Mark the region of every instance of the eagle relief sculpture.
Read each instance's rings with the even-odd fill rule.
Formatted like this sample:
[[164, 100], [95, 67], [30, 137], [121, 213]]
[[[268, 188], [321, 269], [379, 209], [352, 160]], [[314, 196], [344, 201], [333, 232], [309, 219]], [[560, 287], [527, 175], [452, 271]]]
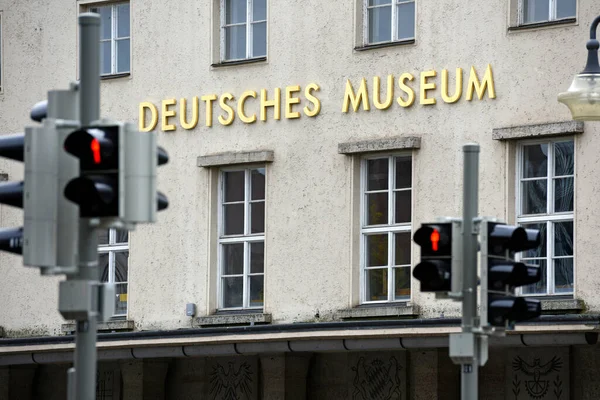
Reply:
[[229, 362], [227, 371], [220, 363], [213, 367], [210, 380], [211, 387], [210, 392], [211, 399], [218, 400], [244, 400], [251, 399], [252, 391], [252, 373], [250, 365], [245, 362], [240, 365], [236, 370], [233, 362]]
[[401, 380], [399, 376], [399, 372], [402, 367], [398, 365], [397, 359], [392, 356], [387, 364], [377, 358], [367, 364], [364, 357], [360, 357], [356, 366], [351, 369], [356, 372], [353, 382], [354, 391], [352, 397], [353, 400], [398, 400], [402, 398], [401, 393]]
[[[560, 371], [563, 363], [560, 357], [555, 356], [549, 361], [542, 364], [541, 358], [534, 358], [532, 364], [528, 363], [519, 356], [513, 359], [512, 367], [515, 372], [512, 391], [516, 399], [520, 395], [521, 381], [517, 373], [520, 372], [527, 377], [524, 381], [526, 391], [530, 398], [537, 400], [549, 398], [560, 399], [562, 395], [562, 381], [558, 373], [551, 383], [551, 373]], [[546, 397], [551, 386], [553, 389], [550, 395], [554, 397]]]

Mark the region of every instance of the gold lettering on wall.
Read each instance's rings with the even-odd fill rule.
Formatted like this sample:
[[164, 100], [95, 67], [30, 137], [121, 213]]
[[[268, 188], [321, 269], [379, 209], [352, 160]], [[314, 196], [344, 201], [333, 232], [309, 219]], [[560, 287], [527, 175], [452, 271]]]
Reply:
[[[139, 106], [139, 130], [142, 132], [148, 132], [153, 130], [156, 128], [158, 121], [158, 110], [155, 105], [149, 102], [142, 102]], [[149, 110], [151, 115], [150, 124], [146, 125], [145, 121], [146, 110]]]
[[453, 103], [457, 102], [460, 98], [462, 94], [462, 88], [463, 84], [462, 77], [463, 68], [457, 68], [456, 71], [455, 86], [455, 90], [454, 95], [450, 96], [448, 92], [448, 70], [443, 68], [442, 73], [442, 87], [441, 91], [442, 99], [447, 103]]
[[173, 99], [167, 99], [162, 101], [162, 131], [172, 131], [176, 129], [176, 126], [172, 124], [169, 124], [169, 118], [173, 117], [177, 114], [174, 110], [170, 110], [169, 107], [176, 104], [176, 99], [172, 98]]
[[180, 98], [180, 123], [183, 128], [187, 130], [193, 129], [197, 126], [199, 118], [199, 99], [196, 95], [192, 100], [192, 117], [191, 122], [187, 122], [186, 118], [187, 112], [187, 102], [185, 98]]
[[495, 99], [496, 97], [491, 66], [488, 63], [486, 70], [484, 74], [483, 81], [479, 81], [476, 70], [473, 66], [471, 67], [468, 85], [467, 94], [467, 100], [471, 101], [473, 97], [473, 92], [476, 91], [479, 100], [482, 100], [484, 94], [487, 88], [488, 90], [488, 97], [491, 99]]
[[349, 79], [348, 81], [347, 79], [342, 110], [344, 113], [348, 113], [350, 103], [352, 103], [353, 110], [356, 112], [362, 103], [363, 110], [368, 111], [370, 110], [370, 106], [368, 96], [367, 85], [366, 80], [364, 77], [362, 80], [357, 94], [355, 94], [353, 87]]
[[248, 117], [245, 112], [245, 103], [247, 98], [250, 97], [256, 98], [258, 94], [254, 91], [244, 91], [238, 101], [238, 114], [242, 122], [249, 124], [256, 122], [257, 119], [256, 114], [252, 114], [252, 116]]

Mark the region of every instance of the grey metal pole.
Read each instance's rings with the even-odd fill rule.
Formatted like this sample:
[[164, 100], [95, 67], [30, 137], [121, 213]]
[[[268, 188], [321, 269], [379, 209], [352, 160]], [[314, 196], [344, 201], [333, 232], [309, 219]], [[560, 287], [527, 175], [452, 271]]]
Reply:
[[100, 18], [98, 14], [92, 13], [84, 13], [79, 16], [80, 40], [79, 52], [80, 60], [79, 66], [80, 82], [80, 117], [82, 126], [88, 125], [92, 121], [99, 119], [100, 113]]
[[[98, 244], [97, 233], [90, 225], [88, 220], [80, 220], [79, 229], [78, 264], [80, 273], [74, 279], [89, 281], [97, 289], [92, 292], [92, 306], [87, 319], [78, 320], [76, 330], [75, 369], [75, 384], [76, 400], [96, 400], [96, 386], [97, 354], [96, 348], [98, 315], [99, 311], [98, 300], [98, 283], [99, 277], [97, 248]], [[80, 94], [80, 118], [82, 127], [100, 118], [100, 19], [98, 15], [93, 13], [84, 13], [79, 16], [80, 38], [80, 62], [79, 66], [80, 82], [79, 88]]]
[[[477, 311], [477, 235], [474, 228], [474, 220], [478, 214], [478, 175], [480, 146], [475, 143], [469, 143], [463, 146], [464, 160], [463, 201], [463, 251], [464, 263], [462, 317], [462, 331], [466, 333], [473, 332], [476, 323]], [[475, 358], [470, 364], [463, 364], [461, 372], [461, 391], [463, 400], [478, 400], [478, 362]], [[477, 339], [476, 350], [480, 347]]]

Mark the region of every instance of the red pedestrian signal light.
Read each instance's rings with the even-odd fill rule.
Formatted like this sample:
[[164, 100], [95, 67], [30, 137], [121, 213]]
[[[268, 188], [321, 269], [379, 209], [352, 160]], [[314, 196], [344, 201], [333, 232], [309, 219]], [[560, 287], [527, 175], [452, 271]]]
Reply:
[[438, 230], [434, 228], [433, 231], [430, 236], [432, 250], [437, 252], [439, 249], [440, 234]]
[[91, 143], [91, 148], [93, 156], [93, 159], [95, 164], [99, 164], [101, 163], [100, 146], [100, 142], [95, 138], [94, 138]]

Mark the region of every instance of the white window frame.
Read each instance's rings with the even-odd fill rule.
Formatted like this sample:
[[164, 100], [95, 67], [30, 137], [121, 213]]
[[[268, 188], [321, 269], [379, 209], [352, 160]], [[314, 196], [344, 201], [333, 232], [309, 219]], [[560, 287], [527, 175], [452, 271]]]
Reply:
[[[412, 233], [412, 210], [414, 199], [414, 158], [411, 152], [396, 152], [365, 156], [361, 159], [360, 172], [360, 222], [361, 226], [360, 233], [360, 296], [361, 304], [383, 304], [393, 302], [406, 302], [412, 299], [412, 265], [413, 257], [411, 244], [411, 263], [403, 267], [409, 268], [409, 275], [411, 276], [410, 295], [402, 299], [395, 299], [395, 282], [394, 269], [398, 267], [394, 266], [395, 258], [394, 233], [406, 232]], [[382, 269], [382, 267], [368, 267], [367, 238], [370, 234], [388, 233], [388, 300], [370, 300], [366, 299], [368, 281], [366, 272], [370, 269]], [[368, 175], [367, 160], [388, 158], [388, 189], [384, 190], [371, 191], [367, 193], [388, 192], [388, 224], [367, 226], [368, 212], [366, 205]], [[411, 190], [411, 222], [403, 223], [395, 223], [395, 192]], [[411, 157], [411, 189], [395, 189], [396, 168], [394, 160], [398, 157], [406, 157]]]
[[[128, 280], [124, 282], [117, 282], [115, 275], [115, 253], [125, 251], [129, 251], [129, 242], [130, 238], [128, 232], [127, 243], [116, 243], [117, 231], [115, 228], [108, 228], [108, 244], [99, 244], [98, 249], [98, 254], [108, 254], [108, 264], [109, 268], [108, 275], [108, 283], [113, 283], [116, 285], [126, 285], [128, 290]], [[125, 313], [115, 314], [114, 317], [120, 317], [127, 316], [127, 310]], [[127, 289], [127, 296], [129, 296], [129, 292]], [[127, 309], [129, 303], [127, 300]], [[115, 311], [116, 313], [116, 303], [115, 305]]]
[[571, 17], [567, 17], [558, 19], [556, 15], [557, 11], [557, 0], [546, 0], [549, 4], [549, 12], [548, 19], [539, 21], [525, 22], [525, 4], [526, 0], [519, 0], [519, 24], [522, 25], [535, 24], [544, 23], [566, 19], [575, 18], [577, 14], [578, 0], [572, 0], [575, 1], [575, 15]]
[[[377, 42], [369, 42], [369, 9], [380, 8], [389, 6], [390, 4], [379, 5], [373, 6], [369, 6], [369, 0], [363, 0], [363, 31], [364, 45], [375, 45], [379, 44], [414, 40], [416, 35], [416, 0], [390, 0], [392, 8], [391, 17], [391, 38], [389, 41]], [[413, 17], [415, 21], [415, 32], [413, 32], [413, 36], [409, 38], [398, 38], [398, 25], [397, 23], [398, 5], [405, 3], [415, 3], [415, 12]]]
[[[522, 296], [570, 296], [574, 294], [575, 288], [570, 292], [556, 292], [555, 283], [554, 264], [554, 260], [560, 258], [573, 258], [573, 282], [575, 283], [576, 270], [575, 249], [575, 240], [573, 244], [573, 256], [568, 256], [558, 257], [554, 256], [554, 229], [555, 223], [566, 222], [573, 222], [573, 235], [575, 239], [575, 221], [574, 223], [575, 208], [575, 188], [576, 184], [575, 177], [576, 155], [574, 150], [574, 171], [573, 175], [566, 175], [554, 176], [554, 170], [555, 156], [554, 143], [572, 141], [575, 147], [575, 139], [572, 137], [562, 137], [558, 138], [552, 138], [520, 141], [517, 145], [517, 160], [516, 199], [517, 221], [518, 225], [535, 223], [540, 224], [546, 223], [546, 256], [538, 258], [545, 258], [546, 264], [546, 293], [523, 293], [522, 287], [518, 290]], [[546, 185], [547, 199], [545, 214], [522, 214], [523, 199], [522, 186], [523, 181], [540, 179], [538, 178], [522, 178], [524, 163], [524, 147], [537, 144], [548, 144]], [[574, 187], [573, 211], [563, 212], [554, 212], [554, 198], [553, 179], [563, 177], [573, 177]]]
[[[106, 76], [126, 74], [131, 74], [131, 57], [132, 53], [131, 38], [131, 5], [129, 1], [124, 1], [122, 2], [91, 5], [88, 9], [110, 8], [111, 12], [111, 35], [110, 39], [101, 39], [100, 43], [111, 41], [111, 71], [108, 73], [101, 73], [102, 76]], [[129, 25], [130, 27], [129, 32], [129, 36], [117, 37], [119, 23], [117, 10], [119, 5], [123, 5], [124, 4], [129, 5], [129, 12], [130, 18]], [[117, 71], [118, 60], [117, 41], [129, 40], [129, 69], [126, 71]]]
[[[241, 60], [266, 57], [266, 55], [256, 56], [253, 55], [254, 51], [253, 44], [253, 33], [252, 26], [253, 24], [264, 23], [266, 24], [266, 31], [265, 42], [267, 41], [268, 33], [268, 0], [266, 0], [266, 19], [254, 21], [253, 18], [253, 10], [254, 0], [246, 0], [246, 20], [242, 23], [226, 24], [226, 0], [220, 0], [220, 17], [221, 21], [220, 26], [220, 56], [222, 61], [237, 61]], [[244, 58], [227, 59], [226, 56], [227, 47], [226, 36], [226, 28], [233, 26], [240, 26], [245, 24], [246, 30], [246, 54]]]
[[[264, 265], [265, 259], [263, 259], [263, 273], [250, 273], [250, 258], [251, 254], [250, 249], [250, 244], [260, 242], [265, 246], [265, 232], [260, 233], [250, 233], [251, 228], [250, 223], [250, 213], [251, 209], [250, 205], [254, 202], [264, 202], [265, 206], [265, 217], [266, 215], [266, 165], [251, 165], [250, 166], [221, 168], [219, 172], [218, 211], [218, 228], [217, 277], [218, 281], [217, 288], [218, 310], [237, 310], [248, 309], [260, 310], [264, 309], [264, 297], [262, 306], [250, 306], [250, 291], [249, 289], [251, 276], [263, 276], [263, 289], [265, 284], [264, 275]], [[225, 223], [223, 209], [224, 204], [230, 204], [241, 203], [241, 201], [231, 202], [224, 203], [225, 180], [224, 175], [225, 172], [234, 172], [237, 171], [244, 171], [244, 234], [224, 235]], [[236, 243], [244, 243], [243, 271], [243, 275], [223, 275], [223, 258], [224, 244], [233, 244]], [[223, 281], [225, 277], [243, 277], [242, 307], [224, 307], [223, 288]], [[251, 172], [256, 169], [265, 169], [265, 196], [264, 200], [251, 200]], [[265, 230], [266, 232], [266, 219], [265, 221]]]

